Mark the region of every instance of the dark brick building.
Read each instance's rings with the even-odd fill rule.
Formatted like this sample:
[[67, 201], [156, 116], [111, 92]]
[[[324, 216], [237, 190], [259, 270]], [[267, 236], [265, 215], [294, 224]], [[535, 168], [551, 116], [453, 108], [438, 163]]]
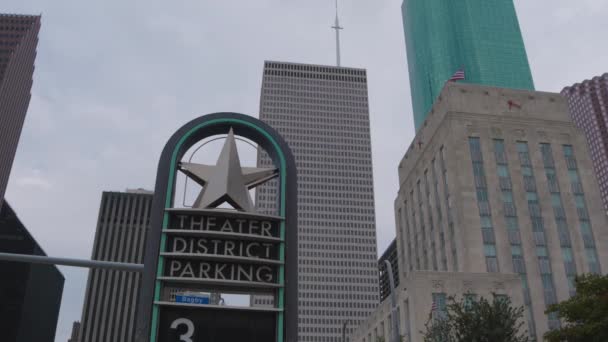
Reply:
[[[34, 341], [49, 342], [54, 342], [64, 283], [64, 277], [54, 265], [47, 265], [4, 261], [0, 261], [0, 340], [9, 342], [30, 342]], [[5, 200], [0, 210], [0, 252], [33, 255], [46, 255], [39, 245], [30, 234], [9, 205]]]
[[399, 284], [399, 273], [398, 260], [397, 247], [396, 240], [393, 240], [382, 255], [378, 261], [379, 277], [379, 286], [380, 302], [384, 301], [391, 293], [389, 276], [385, 262], [387, 260], [391, 263], [395, 285], [395, 288], [397, 288]]
[[0, 205], [2, 204], [11, 169], [30, 99], [30, 94], [40, 23], [40, 16], [0, 14]]
[[604, 203], [604, 207], [608, 212], [608, 72], [601, 76], [595, 77], [590, 80], [586, 80], [581, 83], [577, 83], [562, 90], [561, 94], [567, 98], [571, 115], [576, 126], [583, 130], [585, 134], [594, 166], [595, 171], [600, 188], [600, 192]]

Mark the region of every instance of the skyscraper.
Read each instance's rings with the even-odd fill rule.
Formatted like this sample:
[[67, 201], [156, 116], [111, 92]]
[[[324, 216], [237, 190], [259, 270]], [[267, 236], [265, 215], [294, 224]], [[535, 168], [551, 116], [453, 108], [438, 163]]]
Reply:
[[80, 326], [81, 326], [80, 322], [77, 321], [73, 322], [73, 323], [71, 335], [67, 342], [80, 342], [79, 334], [80, 330]]
[[439, 93], [447, 80], [458, 70], [465, 70], [465, 82], [501, 87], [533, 90], [534, 86], [513, 0], [403, 0], [402, 10], [414, 119], [416, 130], [420, 129]]
[[29, 105], [37, 43], [40, 26], [40, 16], [0, 14], [0, 207], [2, 204], [7, 184], [25, 117]]
[[[344, 323], [349, 332], [374, 309], [378, 302], [378, 278], [372, 167], [366, 71], [362, 69], [266, 61], [264, 67], [259, 117], [279, 132], [288, 143], [295, 157], [298, 170], [298, 249], [299, 341], [341, 341]], [[256, 195], [258, 210], [269, 213], [276, 211], [275, 196], [271, 185], [259, 187]], [[259, 167], [270, 167], [272, 162], [261, 153], [258, 160]]]
[[[0, 261], [0, 340], [15, 342], [46, 341], [54, 341], [64, 285], [64, 277], [55, 265], [49, 265], [30, 263], [6, 261]], [[47, 256], [42, 249], [27, 230], [10, 206], [7, 200], [0, 207], [0, 252], [30, 255]]]
[[562, 90], [561, 94], [567, 98], [571, 115], [575, 125], [581, 129], [585, 134], [589, 148], [605, 209], [608, 211], [608, 72], [601, 76], [567, 87]]
[[[135, 312], [141, 277], [139, 273], [109, 270], [92, 269], [89, 273], [81, 322], [79, 342], [129, 342], [134, 340], [135, 326]], [[149, 227], [149, 218], [153, 195], [150, 191], [138, 189], [125, 192], [103, 192], [92, 256], [93, 260], [133, 263], [143, 263], [143, 256], [146, 233]]]
[[[558, 316], [544, 314], [548, 305], [567, 299], [575, 293], [574, 280], [578, 273], [605, 273], [608, 263], [608, 218], [605, 214], [583, 134], [572, 124], [565, 99], [556, 93], [517, 90], [465, 84], [449, 84], [444, 88], [429, 117], [427, 125], [421, 129], [399, 165], [399, 189], [395, 204], [399, 269], [402, 284], [407, 283], [417, 271], [450, 272], [464, 273], [469, 280], [464, 288], [475, 289], [475, 274], [518, 274], [521, 280], [528, 330], [538, 338], [545, 332], [560, 325]], [[418, 323], [423, 323], [429, 311], [421, 313], [414, 308]], [[459, 290], [448, 286], [436, 293], [450, 294]], [[413, 341], [421, 341], [419, 334]], [[430, 293], [426, 303], [431, 302]]]

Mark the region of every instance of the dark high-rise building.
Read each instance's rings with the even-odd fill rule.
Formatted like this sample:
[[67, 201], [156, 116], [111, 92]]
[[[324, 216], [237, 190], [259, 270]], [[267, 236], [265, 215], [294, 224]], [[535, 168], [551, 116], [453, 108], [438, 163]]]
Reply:
[[2, 204], [16, 150], [27, 110], [29, 105], [37, 43], [40, 26], [40, 16], [35, 16], [0, 14], [0, 205]]
[[393, 240], [382, 255], [378, 261], [379, 277], [379, 286], [380, 302], [384, 301], [391, 293], [390, 281], [385, 260], [388, 260], [391, 264], [395, 288], [397, 288], [399, 284], [399, 280], [398, 257], [396, 240]]
[[[0, 340], [13, 342], [54, 341], [58, 316], [60, 308], [64, 282], [64, 277], [54, 265], [48, 265], [7, 261], [0, 261]], [[5, 200], [0, 210], [0, 252], [9, 253], [45, 256], [45, 253], [30, 234], [9, 205]]]
[[416, 130], [423, 124], [433, 104], [447, 80], [458, 70], [464, 70], [467, 78], [461, 82], [509, 88], [534, 90], [533, 81], [514, 5], [512, 0], [403, 0], [402, 10], [414, 119]]
[[67, 342], [80, 342], [79, 334], [80, 330], [80, 326], [81, 326], [80, 322], [77, 321], [73, 323], [73, 324], [71, 336], [68, 340]]
[[[129, 342], [134, 341], [135, 324], [135, 313], [141, 278], [140, 273], [111, 270], [92, 269], [89, 274], [82, 316], [79, 342]], [[94, 260], [134, 263], [143, 263], [144, 248], [146, 233], [149, 227], [150, 212], [153, 196], [152, 192], [139, 189], [125, 192], [103, 192], [102, 197], [92, 256]]]
[[600, 189], [601, 196], [604, 204], [604, 208], [608, 211], [608, 72], [601, 76], [564, 88], [561, 93], [568, 101], [570, 113], [575, 124], [579, 128], [584, 131], [586, 137]]
[[[351, 331], [378, 306], [378, 277], [373, 182], [366, 70], [362, 69], [265, 61], [260, 106], [260, 118], [279, 132], [289, 144], [295, 158], [298, 171], [298, 249], [299, 342], [342, 341], [343, 326], [347, 322], [347, 331]], [[270, 185], [261, 185], [256, 192], [256, 204], [261, 212], [276, 213], [276, 190]], [[261, 154], [258, 163], [261, 167], [269, 167], [273, 164], [266, 155]], [[258, 302], [253, 305], [271, 305], [266, 301]]]

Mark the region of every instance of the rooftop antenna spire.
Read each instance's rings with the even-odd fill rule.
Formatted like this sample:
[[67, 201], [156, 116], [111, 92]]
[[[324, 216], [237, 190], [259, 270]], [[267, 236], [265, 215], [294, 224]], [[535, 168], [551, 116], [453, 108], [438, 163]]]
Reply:
[[335, 22], [334, 26], [331, 27], [336, 30], [336, 57], [337, 63], [336, 61], [338, 68], [340, 65], [340, 30], [344, 29], [342, 28], [339, 23], [338, 12], [338, 0], [335, 0], [336, 13]]

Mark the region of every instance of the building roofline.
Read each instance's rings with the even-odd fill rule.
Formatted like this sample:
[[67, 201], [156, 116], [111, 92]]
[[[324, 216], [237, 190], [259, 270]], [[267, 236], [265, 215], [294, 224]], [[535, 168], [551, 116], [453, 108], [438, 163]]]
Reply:
[[21, 14], [4, 13], [0, 13], [0, 18], [11, 18], [28, 19], [32, 19], [39, 20], [41, 17], [41, 15], [37, 15]]
[[383, 260], [388, 259], [389, 256], [391, 251], [394, 249], [396, 249], [396, 239], [395, 237], [392, 241], [382, 254], [378, 260], [379, 262]]
[[331, 65], [315, 64], [305, 63], [293, 62], [289, 62], [273, 60], [264, 60], [264, 64], [273, 63], [277, 63], [289, 65], [311, 66], [317, 67], [321, 67], [337, 69], [341, 69], [354, 70], [367, 72], [367, 69], [363, 68], [348, 67]]
[[608, 72], [606, 72], [601, 75], [595, 76], [590, 79], [586, 79], [580, 82], [575, 83], [570, 86], [567, 86], [562, 89], [560, 93], [563, 95], [566, 92], [581, 86], [586, 85], [601, 78], [608, 78]]

